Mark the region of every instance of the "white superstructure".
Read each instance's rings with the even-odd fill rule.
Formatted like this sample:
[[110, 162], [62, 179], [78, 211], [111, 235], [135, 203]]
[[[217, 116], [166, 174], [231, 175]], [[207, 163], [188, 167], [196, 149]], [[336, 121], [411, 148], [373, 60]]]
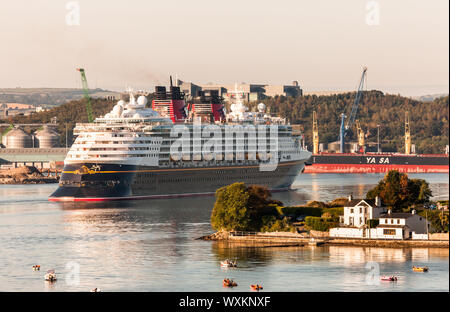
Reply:
[[[309, 152], [302, 150], [298, 137], [292, 136], [291, 127], [286, 123], [285, 119], [272, 117], [264, 113], [265, 106], [259, 104], [259, 112], [248, 112], [242, 101], [238, 99], [227, 116], [228, 124], [199, 124], [187, 122], [175, 125], [189, 132], [187, 136], [177, 134], [173, 136], [175, 126], [170, 118], [162, 117], [156, 112], [150, 108], [146, 107], [147, 101], [146, 96], [141, 96], [136, 100], [131, 92], [129, 104], [121, 100], [113, 107], [111, 112], [102, 117], [96, 118], [94, 122], [77, 124], [73, 132], [77, 137], [66, 157], [65, 163], [70, 164], [87, 162], [124, 164], [144, 166], [200, 166], [205, 163], [210, 166], [214, 162], [225, 162], [230, 165], [234, 164], [253, 164], [267, 160], [272, 157], [278, 157], [278, 162], [299, 160], [309, 157]], [[170, 148], [177, 140], [181, 144], [180, 153], [175, 153]], [[261, 133], [265, 134], [265, 150], [261, 148]], [[209, 153], [205, 151], [205, 144], [218, 144], [212, 146]], [[234, 135], [230, 140], [225, 131], [231, 131]], [[190, 147], [188, 151], [182, 149], [185, 143]], [[216, 134], [211, 139], [210, 133]], [[266, 125], [271, 122], [272, 128]], [[200, 134], [196, 137], [198, 130]]]

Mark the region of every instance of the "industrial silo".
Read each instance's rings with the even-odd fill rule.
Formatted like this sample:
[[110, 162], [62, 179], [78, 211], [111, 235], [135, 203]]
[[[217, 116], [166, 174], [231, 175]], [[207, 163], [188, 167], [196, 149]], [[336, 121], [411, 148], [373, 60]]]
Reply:
[[5, 137], [4, 140], [3, 144], [8, 148], [29, 148], [33, 147], [33, 141], [32, 136], [25, 132], [23, 129], [19, 128], [15, 128], [8, 132]]
[[47, 125], [43, 125], [43, 129], [36, 131], [35, 136], [36, 140], [35, 141], [35, 147], [44, 148], [51, 148], [58, 147], [59, 145], [59, 136], [56, 131], [55, 131], [50, 127]]

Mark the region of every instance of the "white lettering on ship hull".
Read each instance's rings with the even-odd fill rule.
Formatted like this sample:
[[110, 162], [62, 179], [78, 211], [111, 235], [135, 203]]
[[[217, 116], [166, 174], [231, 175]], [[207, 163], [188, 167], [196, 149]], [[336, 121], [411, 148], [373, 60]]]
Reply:
[[382, 157], [377, 161], [375, 157], [366, 157], [366, 163], [369, 164], [389, 164], [390, 162], [389, 158], [387, 157]]

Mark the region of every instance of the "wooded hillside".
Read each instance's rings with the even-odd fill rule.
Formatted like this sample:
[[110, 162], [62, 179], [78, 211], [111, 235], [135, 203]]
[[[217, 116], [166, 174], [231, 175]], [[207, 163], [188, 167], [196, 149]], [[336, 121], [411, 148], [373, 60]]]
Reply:
[[[416, 145], [416, 153], [443, 153], [449, 141], [449, 96], [438, 98], [431, 102], [421, 102], [397, 95], [384, 94], [379, 91], [368, 91], [363, 94], [356, 117], [360, 121], [362, 129], [367, 133], [366, 142], [377, 142], [377, 125], [380, 124], [380, 139], [383, 151], [404, 151], [404, 132], [405, 112], [409, 111], [412, 143]], [[312, 111], [317, 110], [320, 143], [330, 143], [338, 140], [340, 121], [340, 114], [345, 113], [348, 117], [355, 97], [355, 92], [341, 94], [326, 96], [319, 96], [311, 95], [295, 98], [281, 96], [262, 100], [270, 109], [271, 114], [288, 118], [291, 124], [299, 124], [303, 126], [305, 133], [307, 145], [312, 148]], [[356, 130], [354, 126], [348, 134], [348, 139], [356, 141]], [[257, 103], [251, 103], [253, 110]]]
[[[367, 133], [366, 142], [377, 142], [377, 123], [380, 127], [380, 139], [383, 151], [397, 151], [402, 152], [404, 148], [404, 130], [405, 112], [409, 111], [412, 143], [416, 145], [416, 153], [443, 153], [449, 141], [449, 96], [443, 97], [430, 102], [422, 102], [396, 95], [384, 94], [379, 91], [364, 92], [357, 115], [363, 129]], [[286, 117], [293, 124], [301, 124], [304, 130], [307, 145], [312, 148], [312, 111], [317, 110], [320, 143], [329, 143], [338, 140], [340, 121], [340, 114], [344, 112], [348, 117], [356, 92], [351, 92], [337, 95], [323, 96], [310, 95], [294, 98], [281, 96], [262, 100], [270, 110], [271, 114]], [[11, 117], [4, 122], [23, 123], [48, 123], [55, 115], [60, 123], [58, 129], [61, 135], [61, 143], [65, 143], [65, 129], [67, 124], [69, 131], [69, 144], [71, 144], [71, 130], [76, 122], [87, 122], [87, 116], [84, 100], [72, 101], [44, 112], [35, 113], [30, 116], [19, 116]], [[103, 99], [92, 99], [93, 116], [103, 115], [111, 110], [115, 102]], [[348, 140], [356, 140], [354, 126], [348, 134]], [[258, 102], [249, 103], [250, 110], [255, 110]], [[149, 95], [149, 104], [153, 96]]]

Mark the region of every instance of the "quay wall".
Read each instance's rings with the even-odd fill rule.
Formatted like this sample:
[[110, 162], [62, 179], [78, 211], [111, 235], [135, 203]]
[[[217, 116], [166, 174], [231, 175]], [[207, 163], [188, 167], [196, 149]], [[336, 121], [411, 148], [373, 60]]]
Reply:
[[449, 233], [432, 233], [434, 234], [429, 234], [429, 240], [445, 240], [449, 241]]
[[[231, 232], [217, 232], [200, 238], [198, 239], [209, 240], [248, 243], [256, 243], [275, 244], [288, 246], [299, 245], [303, 246], [308, 244], [313, 240], [319, 245], [335, 245], [358, 246], [385, 247], [403, 248], [414, 247], [436, 247], [449, 248], [448, 234], [444, 233], [430, 234], [430, 236], [435, 234], [434, 239], [425, 240], [413, 239], [408, 240], [396, 239], [375, 239], [353, 238], [334, 238], [321, 236], [327, 232], [319, 232], [321, 235], [310, 236], [305, 234], [275, 232], [277, 233], [249, 233], [241, 232], [235, 233]], [[436, 239], [440, 237], [440, 241]], [[448, 239], [442, 239], [446, 237]]]
[[441, 240], [440, 241], [434, 240], [400, 240], [384, 239], [386, 240], [378, 239], [363, 239], [337, 238], [335, 239], [331, 239], [327, 241], [327, 245], [344, 245], [359, 246], [382, 247], [393, 247], [397, 248], [408, 247], [432, 247], [449, 248], [449, 241]]

